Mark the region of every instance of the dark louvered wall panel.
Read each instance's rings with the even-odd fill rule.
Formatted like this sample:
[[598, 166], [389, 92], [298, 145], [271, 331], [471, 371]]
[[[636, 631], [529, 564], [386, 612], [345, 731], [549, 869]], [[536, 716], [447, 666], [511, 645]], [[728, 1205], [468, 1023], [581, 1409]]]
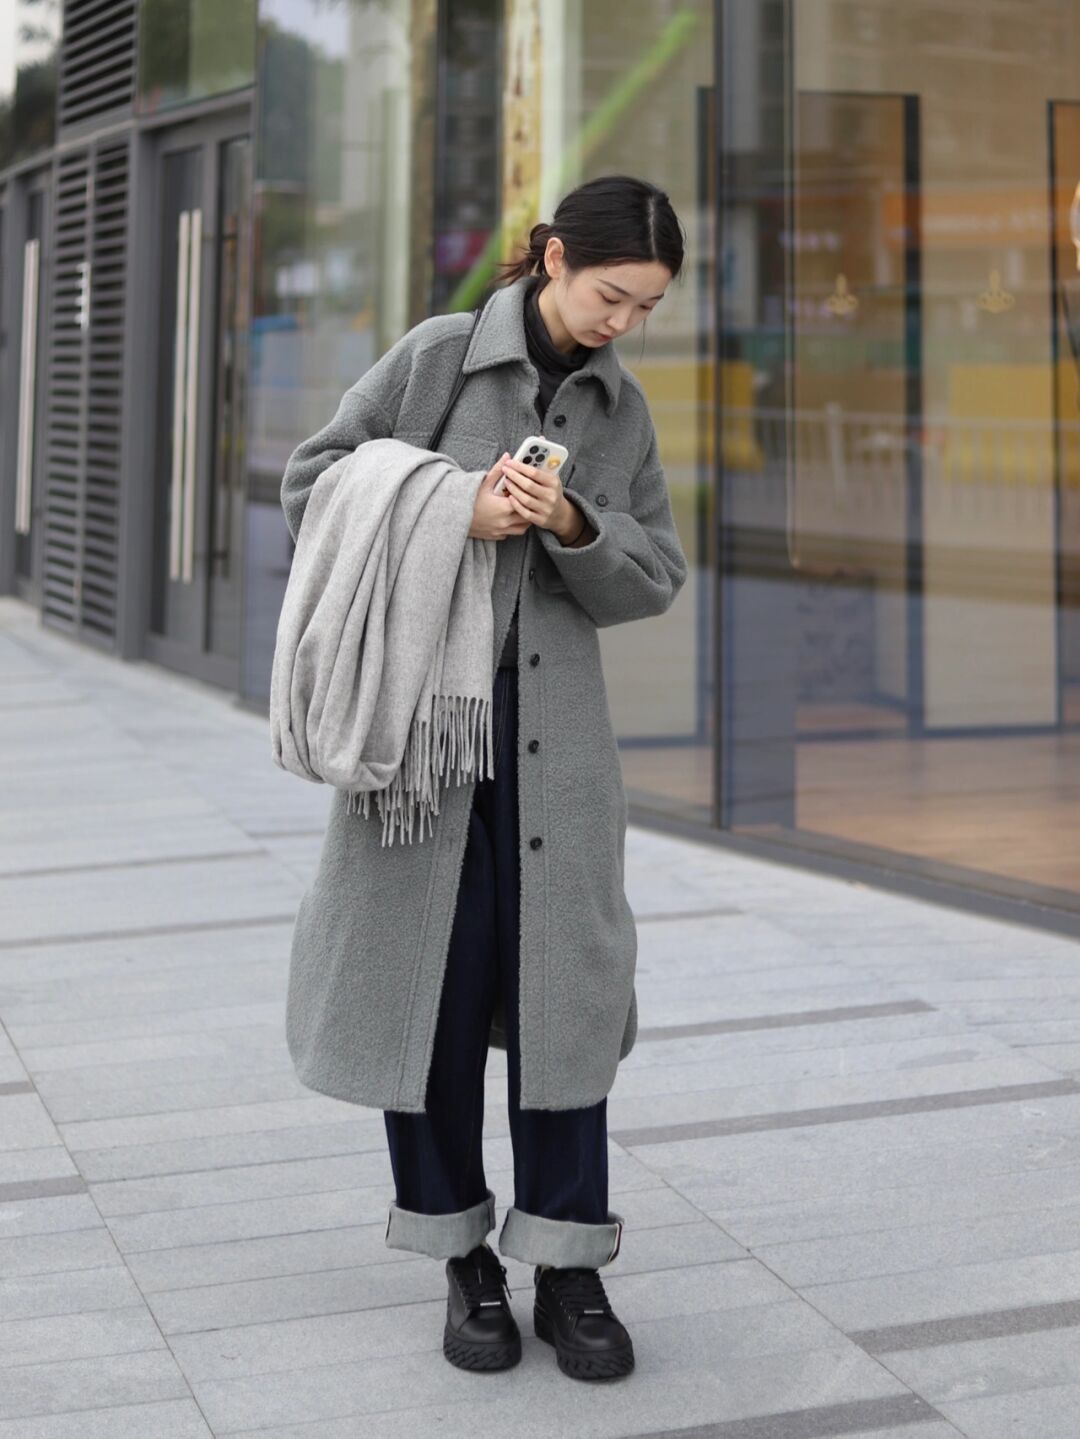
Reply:
[[91, 235], [92, 271], [87, 392], [87, 429], [82, 561], [81, 618], [84, 626], [112, 639], [116, 632], [119, 555], [119, 490], [121, 465], [125, 266], [128, 207], [129, 151], [127, 142], [100, 148], [95, 156]]
[[47, 622], [112, 647], [117, 629], [126, 263], [130, 142], [126, 139], [63, 155], [57, 159], [52, 301], [49, 320], [46, 437], [46, 494], [42, 611]]
[[57, 160], [52, 285], [48, 342], [48, 381], [46, 435], [46, 488], [42, 610], [47, 621], [66, 629], [77, 629], [79, 616], [82, 480], [85, 461], [86, 375], [85, 333], [78, 319], [83, 284], [79, 268], [87, 257], [90, 175], [90, 152], [69, 153]]
[[130, 108], [133, 100], [136, 69], [136, 22], [137, 0], [65, 0], [60, 62], [58, 109], [60, 126], [65, 127], [120, 108]]

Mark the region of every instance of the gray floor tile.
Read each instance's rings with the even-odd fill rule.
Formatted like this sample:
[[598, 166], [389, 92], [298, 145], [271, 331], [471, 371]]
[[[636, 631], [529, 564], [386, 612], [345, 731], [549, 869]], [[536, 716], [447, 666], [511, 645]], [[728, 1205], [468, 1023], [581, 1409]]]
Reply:
[[[716, 1189], [703, 1209], [750, 1247], [893, 1230], [920, 1224], [945, 1224], [951, 1221], [1017, 1211], [1024, 1213], [1074, 1204], [1080, 1189], [1080, 1164], [1057, 1167], [1042, 1167], [1014, 1173], [992, 1171], [980, 1173], [966, 1184], [957, 1182], [943, 1165], [922, 1182], [837, 1194], [807, 1200], [792, 1200], [739, 1207], [716, 1201]], [[694, 1197], [700, 1204], [702, 1196], [699, 1189]]]
[[4, 1322], [55, 1315], [80, 1314], [92, 1311], [125, 1308], [141, 1302], [141, 1296], [130, 1272], [114, 1250], [110, 1262], [97, 1267], [14, 1277], [0, 1269], [0, 1312]]
[[220, 1243], [263, 1236], [307, 1232], [320, 1228], [337, 1229], [360, 1222], [371, 1223], [381, 1217], [385, 1224], [387, 1193], [385, 1185], [377, 1198], [375, 1190], [346, 1190], [273, 1199], [197, 1207], [109, 1219], [109, 1228], [121, 1252], [128, 1255], [154, 1250]]
[[377, 1220], [334, 1229], [308, 1231], [129, 1254], [125, 1258], [142, 1291], [151, 1303], [153, 1295], [179, 1290], [210, 1288], [283, 1277], [312, 1276], [327, 1271], [375, 1264], [416, 1262], [418, 1256], [385, 1246], [386, 1194], [383, 1190], [381, 1216]]
[[0, 1095], [0, 1155], [7, 1151], [39, 1148], [58, 1141], [57, 1130], [37, 1093]]
[[801, 1292], [844, 1331], [881, 1326], [903, 1324], [982, 1311], [1076, 1299], [1080, 1294], [1080, 1249], [1056, 1253], [951, 1266], [846, 1282], [806, 1286]]
[[141, 1301], [121, 1308], [104, 1308], [81, 1314], [63, 1314], [37, 1318], [6, 1320], [0, 1323], [0, 1368], [5, 1369], [26, 1365], [141, 1352], [166, 1346], [157, 1324]]
[[1061, 1077], [1037, 1061], [1005, 1054], [961, 1065], [930, 1066], [919, 1070], [806, 1079], [779, 1084], [710, 1086], [655, 1095], [625, 1094], [616, 1088], [608, 1098], [609, 1126], [615, 1135], [626, 1129], [654, 1128], [661, 1132], [694, 1122], [760, 1116], [766, 1121], [775, 1116], [778, 1123], [809, 1110], [841, 1109], [849, 1105], [882, 1105], [894, 1099], [941, 1099], [943, 1107], [955, 1107], [952, 1096], [993, 1091], [1002, 1087], [1060, 1081]]
[[163, 865], [141, 868], [137, 886], [124, 870], [84, 871], [40, 877], [0, 877], [0, 931], [8, 948], [28, 939], [65, 938], [102, 932], [117, 933], [149, 926], [182, 926], [192, 919], [191, 894], [198, 894], [201, 920], [259, 919], [282, 912], [301, 897], [302, 885], [266, 855], [184, 865], [183, 883], [178, 883], [174, 866]]
[[1077, 1432], [1077, 1414], [1080, 1409], [1080, 1385], [1068, 1384], [1033, 1392], [1022, 1388], [1019, 1392], [951, 1402], [943, 1405], [943, 1411], [968, 1439], [1015, 1439], [1019, 1435], [1038, 1435], [1038, 1439], [1075, 1439]]
[[129, 1145], [119, 1148], [79, 1151], [76, 1156], [80, 1171], [90, 1180], [130, 1178], [287, 1159], [362, 1153], [386, 1153], [385, 1123], [368, 1110], [356, 1111], [368, 1117], [342, 1123], [218, 1135], [188, 1140]]
[[[940, 1408], [967, 1399], [1080, 1384], [1080, 1346], [1076, 1327], [1001, 1336], [997, 1338], [892, 1352], [885, 1357], [891, 1371]], [[1030, 1397], [1037, 1404], [1037, 1394]]]
[[6, 1150], [0, 1162], [0, 1185], [74, 1175], [79, 1173], [54, 1129], [48, 1143], [40, 1146]]
[[[950, 1071], [994, 1059], [1009, 1060], [1012, 1052], [991, 1037], [961, 1037], [951, 1044], [936, 1033], [893, 1042], [816, 1044], [787, 1050], [765, 1051], [751, 1046], [734, 1053], [728, 1035], [715, 1037], [712, 1053], [698, 1051], [656, 1062], [654, 1043], [637, 1046], [620, 1067], [613, 1093], [621, 1098], [642, 1095], [661, 1096], [674, 1093], [726, 1089], [764, 1083], [778, 1084], [844, 1076], [850, 1078], [895, 1070], [899, 1075], [935, 1070], [952, 1078]], [[1042, 1055], [1035, 1055], [1045, 1074], [1062, 1072]]]
[[164, 1012], [148, 1017], [135, 1016], [109, 1022], [101, 1020], [37, 1027], [36, 1042], [31, 1043], [27, 1033], [14, 1021], [10, 1029], [32, 1077], [39, 1068], [76, 1070], [103, 1062], [140, 1061], [155, 1057], [231, 1056], [234, 1063], [240, 1055], [280, 1058], [284, 1033], [284, 1001], [277, 1001], [188, 1010], [178, 1016]]
[[755, 1245], [755, 1254], [796, 1287], [980, 1262], [992, 1254], [997, 1260], [1075, 1250], [1080, 1229], [1080, 1202], [1048, 1209], [1025, 1209], [947, 1223], [939, 1216], [935, 1222], [779, 1245]]
[[99, 1354], [89, 1358], [27, 1363], [4, 1369], [0, 1389], [0, 1420], [147, 1403], [165, 1400], [190, 1399], [191, 1391], [171, 1353], [164, 1347], [155, 1346], [129, 1353]]
[[57, 1096], [37, 1079], [38, 1090], [57, 1124], [193, 1111], [213, 1107], [228, 1107], [308, 1097], [307, 1092], [290, 1067], [250, 1074], [235, 1073], [227, 1078], [182, 1084], [148, 1085], [140, 1090], [114, 1085], [107, 1088]]
[[52, 1197], [22, 1198], [0, 1202], [0, 1238], [13, 1240], [25, 1236], [59, 1234], [90, 1229], [104, 1229], [104, 1221], [89, 1195], [85, 1192]]
[[72, 1274], [85, 1270], [106, 1267], [122, 1262], [111, 1237], [103, 1224], [98, 1227], [63, 1233], [34, 1234], [18, 1238], [0, 1238], [0, 1274], [10, 1281], [20, 1277], [65, 1273]]
[[246, 834], [214, 812], [204, 800], [181, 795], [171, 800], [155, 796], [120, 803], [76, 806], [60, 814], [54, 809], [0, 810], [0, 877], [69, 873], [82, 869], [99, 872], [110, 866], [135, 877], [150, 859], [166, 860], [210, 854], [249, 853], [256, 847]]
[[152, 1403], [74, 1411], [69, 1413], [13, 1420], [0, 1420], [0, 1439], [212, 1439], [212, 1432], [192, 1399], [181, 1399]]
[[136, 986], [149, 983], [154, 975], [172, 970], [188, 975], [200, 969], [210, 973], [220, 971], [223, 958], [240, 963], [275, 959], [288, 964], [290, 937], [288, 927], [279, 923], [270, 924], [255, 922], [222, 930], [218, 935], [203, 932], [195, 944], [188, 932], [165, 933], [148, 938], [124, 936], [91, 940], [74, 945], [64, 942], [34, 945], [32, 955], [21, 949], [0, 950], [0, 982], [20, 994], [33, 994], [42, 986], [121, 980], [113, 989], [121, 995], [127, 992], [129, 983]]

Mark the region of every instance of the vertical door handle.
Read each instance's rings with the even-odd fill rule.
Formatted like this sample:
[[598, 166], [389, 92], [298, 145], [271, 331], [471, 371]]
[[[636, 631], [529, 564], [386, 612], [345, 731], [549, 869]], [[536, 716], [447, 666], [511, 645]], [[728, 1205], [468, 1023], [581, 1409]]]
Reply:
[[188, 311], [188, 269], [190, 214], [187, 210], [180, 212], [178, 223], [176, 296], [172, 428], [172, 456], [170, 502], [169, 555], [169, 579], [178, 579], [180, 574], [181, 532], [183, 513], [183, 487], [184, 399], [186, 388], [187, 321]]
[[198, 388], [199, 322], [200, 316], [202, 212], [198, 208], [191, 211], [189, 239], [190, 277], [188, 288], [187, 363], [185, 413], [184, 466], [184, 536], [181, 579], [189, 583], [193, 577], [193, 562], [196, 472]]
[[35, 388], [38, 294], [39, 239], [28, 239], [24, 246], [22, 329], [21, 335], [18, 440], [16, 478], [16, 506], [15, 527], [17, 532], [28, 534], [31, 526], [31, 506], [33, 443], [35, 416]]

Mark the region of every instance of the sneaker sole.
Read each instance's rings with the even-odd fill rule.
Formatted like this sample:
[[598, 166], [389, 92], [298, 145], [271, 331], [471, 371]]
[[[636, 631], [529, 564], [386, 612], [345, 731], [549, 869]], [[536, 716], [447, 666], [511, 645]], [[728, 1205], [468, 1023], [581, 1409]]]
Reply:
[[522, 1352], [520, 1337], [508, 1343], [498, 1344], [488, 1344], [465, 1340], [458, 1335], [448, 1325], [444, 1328], [443, 1349], [444, 1355], [449, 1362], [459, 1368], [476, 1372], [488, 1372], [506, 1369], [514, 1366], [520, 1361]]
[[560, 1370], [569, 1377], [582, 1380], [602, 1380], [622, 1377], [634, 1369], [635, 1361], [632, 1345], [603, 1352], [581, 1352], [560, 1344], [554, 1327], [545, 1312], [537, 1306], [533, 1315], [534, 1331], [537, 1337], [555, 1348], [557, 1363]]

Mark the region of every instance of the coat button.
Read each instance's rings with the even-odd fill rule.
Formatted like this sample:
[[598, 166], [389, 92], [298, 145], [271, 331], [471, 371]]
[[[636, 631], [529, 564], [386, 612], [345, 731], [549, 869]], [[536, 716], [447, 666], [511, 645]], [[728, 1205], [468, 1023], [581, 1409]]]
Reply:
[[539, 741], [535, 739], [529, 741], [527, 748], [529, 752], [535, 754], [539, 748]]
[[533, 653], [529, 660], [530, 666], [534, 667], [538, 665], [540, 661], [540, 657], [539, 653]]
[[601, 493], [596, 496], [596, 502], [598, 506], [603, 507], [607, 505], [608, 501], [606, 494]]
[[566, 416], [563, 414], [558, 414], [553, 419], [553, 424], [558, 427], [563, 427], [566, 423]]
[[531, 581], [533, 579], [535, 572], [534, 566], [528, 569], [528, 577]]
[[540, 836], [535, 836], [530, 839], [530, 846], [534, 851], [540, 848], [542, 844], [542, 840]]

